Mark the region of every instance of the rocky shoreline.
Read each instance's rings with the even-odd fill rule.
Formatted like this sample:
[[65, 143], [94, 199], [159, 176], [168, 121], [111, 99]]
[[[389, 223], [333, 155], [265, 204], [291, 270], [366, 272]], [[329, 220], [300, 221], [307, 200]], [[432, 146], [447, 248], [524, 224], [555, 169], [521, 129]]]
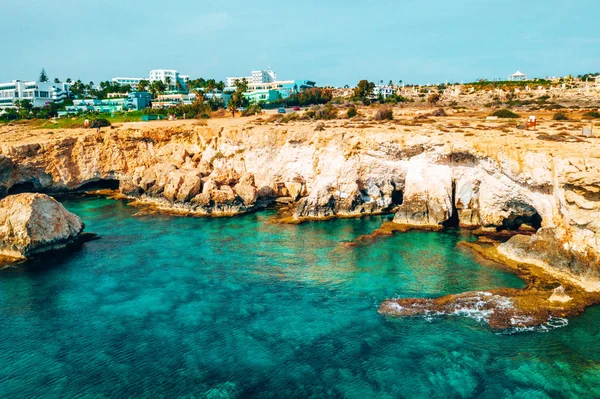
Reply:
[[[109, 185], [137, 205], [152, 211], [191, 216], [231, 216], [256, 211], [275, 203], [288, 203], [289, 215], [282, 222], [298, 222], [391, 213], [394, 220], [363, 241], [411, 229], [437, 230], [448, 227], [468, 228], [484, 234], [522, 233], [494, 246], [497, 258], [563, 273], [582, 283], [573, 285], [560, 281], [568, 296], [578, 285], [593, 292], [600, 289], [600, 159], [586, 155], [600, 149], [600, 140], [592, 138], [573, 142], [540, 141], [536, 135], [516, 130], [509, 136], [501, 122], [448, 118], [433, 119], [423, 126], [409, 126], [399, 120], [362, 127], [343, 121], [332, 121], [322, 130], [308, 122], [280, 125], [253, 119], [235, 124], [213, 121], [207, 126], [184, 124], [164, 128], [133, 125], [99, 132], [77, 131], [54, 134], [44, 132], [18, 140], [0, 134], [0, 196], [25, 191], [61, 192], [92, 189], [96, 186]], [[446, 299], [438, 301], [414, 301], [412, 309], [455, 305], [457, 300]], [[403, 315], [382, 304], [382, 313]], [[595, 297], [591, 294], [581, 303], [594, 303]], [[563, 308], [583, 309], [565, 301]], [[480, 137], [471, 134], [466, 124], [471, 124]], [[501, 294], [516, 298], [524, 295], [515, 292]], [[563, 314], [557, 307], [539, 306]], [[542, 296], [553, 295], [547, 289]], [[505, 322], [489, 321], [498, 326]]]

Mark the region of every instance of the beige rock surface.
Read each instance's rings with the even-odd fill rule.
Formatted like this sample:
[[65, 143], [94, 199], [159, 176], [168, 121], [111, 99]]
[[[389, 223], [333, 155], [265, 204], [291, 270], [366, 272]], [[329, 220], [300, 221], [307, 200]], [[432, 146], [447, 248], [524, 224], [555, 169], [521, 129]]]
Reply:
[[35, 194], [28, 193], [24, 194], [12, 195], [0, 200], [0, 255], [15, 258], [26, 258], [32, 255], [46, 251], [63, 247], [78, 236], [84, 230], [84, 225], [78, 216], [68, 211], [59, 203], [51, 197], [43, 194]]

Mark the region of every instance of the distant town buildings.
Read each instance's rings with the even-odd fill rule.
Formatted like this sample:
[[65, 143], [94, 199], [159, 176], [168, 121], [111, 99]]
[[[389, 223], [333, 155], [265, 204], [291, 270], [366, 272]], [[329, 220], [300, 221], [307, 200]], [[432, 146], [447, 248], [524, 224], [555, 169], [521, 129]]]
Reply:
[[55, 102], [59, 103], [69, 96], [69, 85], [65, 83], [57, 83], [30, 81], [15, 80], [7, 83], [0, 83], [0, 109], [16, 107], [15, 101], [20, 100], [29, 100], [34, 107], [42, 107], [49, 102]]
[[124, 77], [118, 77], [112, 78], [113, 82], [123, 85], [129, 85], [136, 90], [141, 80], [148, 80], [149, 82], [160, 81], [174, 88], [186, 89], [189, 76], [185, 75], [180, 75], [177, 70], [156, 69], [149, 72], [148, 78]]

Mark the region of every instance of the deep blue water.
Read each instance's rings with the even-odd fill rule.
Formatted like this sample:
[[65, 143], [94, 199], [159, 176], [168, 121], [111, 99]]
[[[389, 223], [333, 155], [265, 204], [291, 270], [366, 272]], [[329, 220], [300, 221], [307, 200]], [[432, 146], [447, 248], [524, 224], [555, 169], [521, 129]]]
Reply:
[[86, 243], [79, 251], [63, 256], [56, 255], [21, 267], [0, 271], [0, 398], [159, 397], [281, 397], [412, 398], [463, 397], [503, 398], [600, 397], [600, 308], [591, 308], [564, 328], [508, 335], [496, 333], [474, 320], [453, 317], [433, 319], [417, 318], [390, 320], [377, 314], [377, 305], [391, 296], [430, 296], [503, 286], [522, 287], [520, 279], [497, 268], [479, 265], [470, 255], [454, 249], [457, 242], [469, 238], [455, 233], [412, 232], [379, 239], [366, 246], [348, 248], [339, 244], [378, 228], [383, 217], [310, 223], [296, 226], [270, 224], [268, 212], [228, 219], [177, 218], [157, 215], [134, 216], [137, 210], [117, 201], [90, 198], [65, 200], [65, 206], [82, 217], [89, 231], [102, 235], [102, 239]]

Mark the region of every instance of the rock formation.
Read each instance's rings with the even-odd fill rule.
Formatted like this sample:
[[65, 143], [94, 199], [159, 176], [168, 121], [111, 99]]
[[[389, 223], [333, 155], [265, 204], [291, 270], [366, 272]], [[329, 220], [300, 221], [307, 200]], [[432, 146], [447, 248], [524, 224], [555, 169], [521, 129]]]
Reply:
[[0, 256], [7, 258], [24, 259], [36, 254], [47, 251], [62, 248], [75, 241], [83, 231], [84, 225], [80, 218], [68, 211], [59, 203], [51, 197], [44, 194], [37, 194], [27, 193], [8, 196], [0, 201]]
[[463, 129], [442, 133], [448, 128], [436, 125], [405, 129], [392, 122], [362, 128], [342, 125], [347, 122], [333, 122], [318, 132], [310, 122], [284, 125], [246, 123], [235, 125], [212, 121], [210, 126], [188, 125], [160, 128], [125, 127], [103, 132], [80, 131], [14, 141], [0, 141], [0, 195], [14, 192], [44, 190], [51, 191], [72, 190], [99, 181], [116, 180], [125, 195], [163, 208], [203, 215], [232, 215], [255, 210], [278, 198], [294, 202], [292, 219], [298, 220], [395, 212], [394, 222], [403, 225], [431, 227], [458, 225], [483, 231], [515, 230], [524, 225], [538, 233], [531, 237], [516, 237], [500, 248], [504, 254], [568, 272], [583, 279], [600, 280], [600, 159], [584, 156], [600, 148], [595, 142], [571, 143], [540, 141], [535, 133], [517, 132], [514, 138], [498, 128], [478, 125], [478, 134], [467, 134]]

